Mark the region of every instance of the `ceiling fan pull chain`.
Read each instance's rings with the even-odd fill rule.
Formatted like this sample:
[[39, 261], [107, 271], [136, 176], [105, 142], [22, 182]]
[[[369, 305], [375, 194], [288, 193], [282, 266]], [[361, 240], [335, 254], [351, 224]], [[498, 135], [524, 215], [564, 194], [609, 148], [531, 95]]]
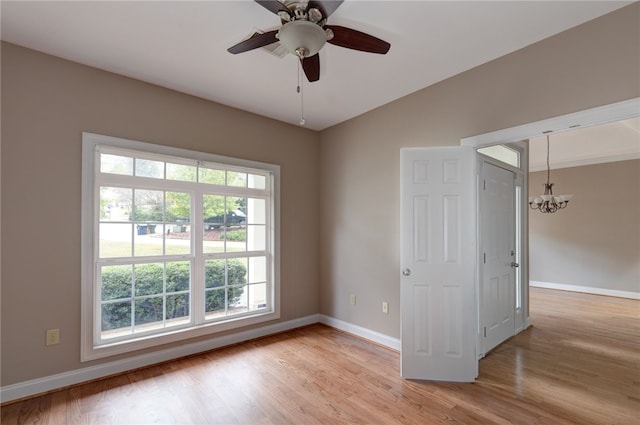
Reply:
[[304, 105], [303, 88], [302, 67], [301, 63], [303, 59], [298, 61], [298, 82], [297, 91], [300, 95], [300, 116], [299, 125], [304, 126], [306, 122], [304, 116]]

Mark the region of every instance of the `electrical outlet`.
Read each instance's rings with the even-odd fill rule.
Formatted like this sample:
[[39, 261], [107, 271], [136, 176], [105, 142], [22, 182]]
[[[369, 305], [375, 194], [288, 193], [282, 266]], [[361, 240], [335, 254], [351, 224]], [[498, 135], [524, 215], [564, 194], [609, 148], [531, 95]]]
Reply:
[[46, 331], [46, 345], [48, 346], [58, 344], [60, 343], [60, 329], [51, 329]]
[[382, 312], [386, 314], [390, 313], [389, 312], [389, 303], [385, 301], [383, 301], [382, 304]]
[[355, 294], [351, 294], [350, 297], [350, 303], [351, 305], [355, 305], [356, 303], [356, 298]]

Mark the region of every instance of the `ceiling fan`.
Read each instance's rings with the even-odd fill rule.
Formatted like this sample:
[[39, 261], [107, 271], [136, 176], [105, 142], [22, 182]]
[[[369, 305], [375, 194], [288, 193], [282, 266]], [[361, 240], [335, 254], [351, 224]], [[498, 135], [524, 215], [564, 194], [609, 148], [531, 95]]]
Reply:
[[228, 52], [235, 54], [241, 53], [279, 42], [292, 54], [299, 57], [303, 70], [309, 82], [319, 81], [320, 73], [319, 52], [326, 42], [343, 47], [371, 53], [386, 54], [390, 48], [390, 43], [356, 30], [336, 25], [327, 25], [327, 18], [342, 4], [343, 0], [254, 0], [259, 4], [281, 18], [282, 27], [278, 30], [274, 30], [255, 35], [229, 48]]

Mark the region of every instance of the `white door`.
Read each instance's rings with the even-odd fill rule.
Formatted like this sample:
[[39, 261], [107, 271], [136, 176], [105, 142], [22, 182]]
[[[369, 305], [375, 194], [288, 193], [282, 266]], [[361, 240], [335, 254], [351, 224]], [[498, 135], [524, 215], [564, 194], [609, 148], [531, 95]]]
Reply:
[[515, 236], [514, 231], [515, 221], [514, 184], [515, 176], [513, 172], [485, 162], [482, 167], [483, 182], [480, 189], [482, 256], [482, 270], [480, 308], [482, 350], [484, 354], [515, 334], [516, 285], [515, 274]]
[[478, 366], [476, 352], [477, 311], [475, 306], [476, 234], [476, 222], [474, 152], [471, 147], [449, 148], [410, 148], [401, 150], [401, 306], [402, 313], [401, 334], [401, 373], [404, 378], [465, 382], [472, 382], [477, 376]]

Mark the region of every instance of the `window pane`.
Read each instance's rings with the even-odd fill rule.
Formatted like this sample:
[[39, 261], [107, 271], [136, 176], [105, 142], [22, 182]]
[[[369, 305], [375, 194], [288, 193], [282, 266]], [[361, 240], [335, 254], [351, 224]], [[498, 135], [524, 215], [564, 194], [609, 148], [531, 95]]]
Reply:
[[141, 177], [160, 178], [164, 178], [164, 162], [135, 158], [135, 175]]
[[188, 294], [179, 294], [175, 295], [167, 295], [167, 311], [166, 318], [167, 320], [189, 316], [189, 298]]
[[225, 230], [223, 237], [224, 237], [226, 244], [226, 252], [243, 252], [247, 250], [247, 228], [229, 228]]
[[217, 316], [224, 315], [225, 311], [225, 296], [226, 292], [224, 288], [219, 289], [212, 289], [206, 291], [205, 302], [205, 311], [208, 318]]
[[205, 226], [205, 229], [210, 230], [222, 227], [224, 223], [225, 197], [221, 195], [203, 195], [203, 214]]
[[214, 260], [207, 260], [205, 263], [205, 287], [208, 288], [221, 287], [225, 285], [226, 277], [225, 260], [219, 259]]
[[206, 254], [213, 253], [217, 253], [224, 252], [225, 248], [224, 241], [224, 229], [212, 230], [205, 230], [204, 237], [202, 241], [203, 245], [203, 252]]
[[[241, 258], [239, 259], [217, 260], [208, 260], [206, 263], [206, 284], [207, 288], [214, 288], [205, 290], [206, 317], [209, 319], [216, 317], [248, 311], [246, 286], [247, 278], [247, 270], [248, 258]], [[226, 262], [226, 275], [224, 271], [225, 260]]]
[[127, 188], [109, 187], [100, 187], [100, 221], [131, 221], [132, 192], [133, 193], [132, 189]]
[[177, 192], [166, 192], [166, 210], [165, 215], [166, 221], [171, 223], [166, 225], [165, 240], [165, 255], [172, 255], [187, 254], [191, 253], [191, 234], [190, 230], [191, 204], [191, 196], [189, 193]]
[[227, 285], [242, 285], [247, 283], [247, 268], [248, 258], [243, 258], [241, 259], [231, 259], [227, 260]]
[[102, 305], [101, 313], [102, 319], [101, 328], [102, 332], [116, 329], [121, 330], [131, 329], [131, 301], [124, 302], [106, 303]]
[[203, 167], [201, 166], [199, 169], [199, 182], [203, 183], [221, 185], [225, 185], [225, 171], [221, 170]]
[[131, 297], [131, 292], [133, 277], [132, 265], [117, 265], [115, 266], [105, 266], [101, 267], [101, 299], [104, 301]]
[[266, 249], [266, 226], [262, 225], [251, 225], [247, 227], [247, 247], [249, 251], [262, 251]]
[[228, 315], [243, 313], [249, 310], [248, 303], [248, 294], [247, 285], [242, 286], [228, 288]]
[[247, 224], [266, 224], [266, 203], [265, 199], [255, 198], [247, 198], [247, 206], [246, 210], [247, 214]]
[[267, 307], [267, 295], [266, 291], [267, 287], [265, 282], [260, 284], [250, 285], [248, 287], [248, 306], [250, 310], [255, 310], [265, 308]]
[[131, 257], [132, 253], [132, 239], [133, 229], [132, 224], [124, 223], [100, 223], [99, 228], [99, 258], [127, 257]]
[[127, 175], [133, 175], [133, 158], [123, 156], [107, 154], [100, 154], [100, 172], [105, 173]]
[[520, 155], [519, 151], [515, 150], [504, 145], [495, 145], [477, 149], [478, 152], [498, 160], [505, 163], [513, 166], [519, 168], [520, 164]]
[[240, 227], [246, 225], [247, 198], [241, 197], [226, 197], [226, 210], [225, 223], [226, 227]]
[[150, 264], [143, 264], [135, 265], [134, 270], [134, 276], [135, 296], [140, 296], [162, 294], [163, 292], [164, 272], [162, 263], [152, 263]]
[[240, 187], [247, 187], [247, 175], [246, 173], [242, 173], [230, 171], [228, 171], [227, 174], [227, 186]]
[[173, 292], [186, 291], [190, 290], [191, 273], [190, 272], [190, 262], [186, 261], [180, 262], [170, 262], [166, 264], [166, 292]]
[[224, 252], [224, 213], [225, 197], [221, 195], [203, 195], [203, 218], [204, 222], [203, 249], [203, 253], [209, 253]]
[[266, 268], [266, 257], [249, 257], [248, 276], [249, 276], [248, 281], [250, 283], [257, 283], [266, 282], [267, 273]]
[[153, 297], [149, 298], [139, 299], [135, 300], [135, 326], [153, 323], [161, 324], [163, 320], [163, 301], [162, 297]]
[[165, 255], [182, 255], [191, 253], [191, 238], [190, 225], [182, 223], [172, 223], [165, 226]]
[[166, 178], [172, 180], [186, 181], [195, 182], [197, 170], [195, 166], [179, 164], [171, 163], [166, 163]]
[[262, 175], [250, 174], [248, 174], [248, 186], [249, 188], [258, 189], [266, 189], [266, 177]]
[[191, 214], [191, 196], [189, 193], [179, 192], [166, 192], [166, 211], [165, 218], [167, 222], [180, 222], [185, 223], [189, 222]]
[[158, 222], [163, 221], [163, 192], [161, 191], [136, 189], [134, 192], [135, 197], [134, 220], [138, 222], [146, 222], [153, 221]]
[[247, 198], [237, 197], [226, 197], [226, 213], [224, 217], [225, 228], [224, 239], [226, 242], [225, 248], [227, 252], [231, 252], [246, 251], [246, 215], [244, 211], [246, 211]]
[[164, 225], [160, 224], [153, 224], [150, 223], [146, 224], [136, 224], [136, 233], [134, 237], [134, 256], [140, 256], [163, 255], [163, 245]]

